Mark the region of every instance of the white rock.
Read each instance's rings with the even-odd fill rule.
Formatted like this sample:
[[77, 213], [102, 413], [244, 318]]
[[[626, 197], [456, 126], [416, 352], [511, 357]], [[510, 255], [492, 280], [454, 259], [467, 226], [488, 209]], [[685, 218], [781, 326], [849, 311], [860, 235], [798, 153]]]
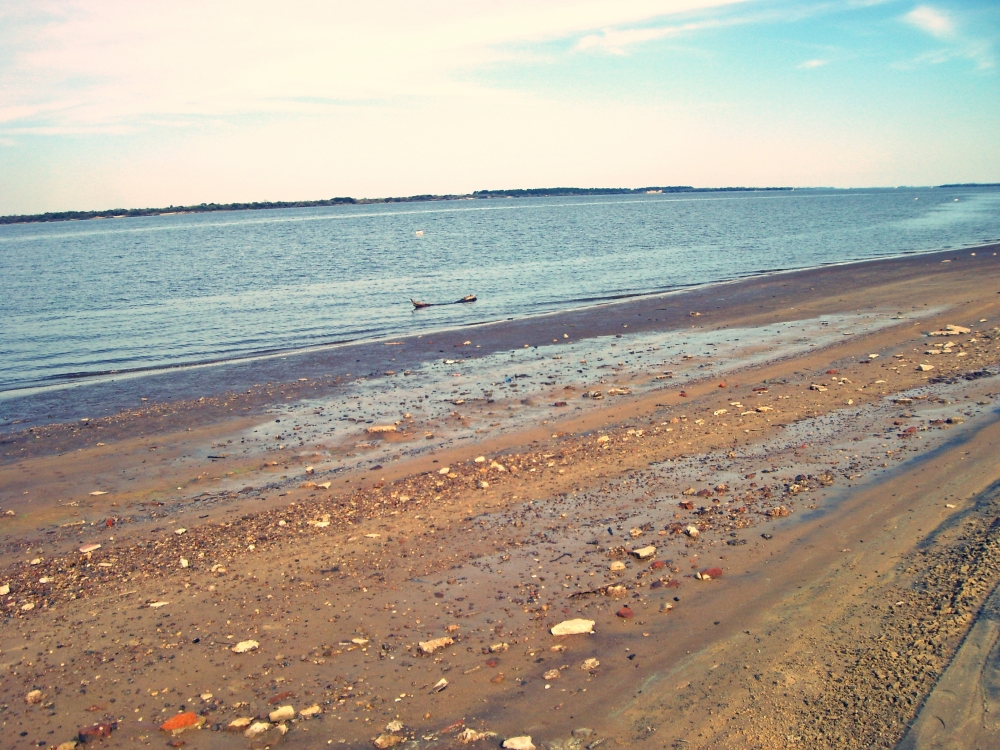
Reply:
[[101, 548], [101, 544], [88, 544], [83, 546], [78, 550], [82, 553], [89, 553], [97, 550]]
[[447, 475], [450, 471], [450, 467], [443, 467], [437, 472], [441, 475]]
[[486, 462], [486, 458], [483, 456], [479, 456], [474, 459], [475, 463], [479, 464], [484, 463]]
[[307, 466], [305, 469], [305, 474], [310, 475], [314, 474], [315, 470], [313, 466]]
[[694, 525], [690, 525], [685, 528], [684, 533], [691, 538], [697, 538], [700, 533], [698, 528]]
[[157, 601], [159, 602], [154, 602], [147, 605], [151, 608], [159, 608], [167, 605], [170, 602], [164, 601]]
[[656, 552], [656, 547], [651, 545], [646, 547], [640, 548], [632, 551], [632, 555], [641, 560], [649, 559], [655, 556]]
[[254, 640], [248, 640], [237, 643], [231, 650], [235, 653], [240, 654], [255, 650], [259, 647], [259, 643]]
[[504, 741], [503, 746], [506, 750], [536, 750], [530, 736], [520, 736], [510, 738]]
[[180, 564], [182, 568], [185, 568], [189, 567], [189, 561], [185, 558], [181, 557], [180, 560]]
[[0, 596], [7, 596], [10, 592], [11, 589], [9, 584], [4, 584], [6, 585], [0, 586]]
[[587, 658], [581, 666], [581, 669], [586, 670], [591, 670], [598, 667], [600, 664], [599, 660], [595, 658]]
[[244, 733], [244, 736], [249, 739], [255, 738], [269, 731], [272, 725], [268, 722], [258, 721], [249, 726]]
[[625, 570], [626, 566], [624, 562], [616, 560], [611, 563], [609, 567], [612, 572], [617, 572]]
[[268, 714], [269, 718], [272, 723], [277, 723], [289, 720], [295, 717], [296, 713], [295, 709], [290, 705], [285, 705], [279, 707]]
[[89, 495], [94, 496], [99, 496], [104, 495], [109, 493], [107, 491], [103, 491], [97, 490], [99, 491], [93, 491], [89, 493]]
[[595, 621], [582, 619], [572, 619], [560, 623], [554, 626], [550, 630], [551, 634], [556, 636], [578, 634], [586, 634], [593, 633]]
[[185, 528], [178, 528], [176, 529], [175, 530], [175, 534], [179, 535], [183, 535], [188, 530]]
[[314, 705], [306, 708], [299, 711], [299, 716], [307, 718], [313, 716], [321, 714], [322, 710], [318, 704], [314, 704]]
[[916, 368], [920, 371], [924, 372], [929, 371], [934, 369], [934, 366], [929, 364], [921, 364]]

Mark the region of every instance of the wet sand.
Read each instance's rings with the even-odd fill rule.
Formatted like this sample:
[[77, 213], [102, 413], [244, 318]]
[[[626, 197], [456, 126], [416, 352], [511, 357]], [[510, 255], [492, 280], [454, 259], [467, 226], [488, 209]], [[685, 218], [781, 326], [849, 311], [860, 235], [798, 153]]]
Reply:
[[[492, 746], [517, 735], [554, 750], [623, 745], [650, 747], [893, 747], [920, 737], [940, 676], [978, 664], [990, 685], [988, 647], [969, 657], [967, 633], [990, 634], [980, 611], [1000, 579], [998, 525], [1000, 312], [996, 247], [785, 274], [570, 313], [199, 371], [78, 389], [74, 409], [129, 407], [115, 414], [74, 413], [74, 423], [49, 424], [37, 415], [64, 409], [67, 393], [11, 402], [27, 422], [5, 426], [0, 475], [4, 620], [0, 634], [5, 746], [58, 746], [89, 724], [117, 722], [104, 747], [183, 742], [192, 747], [361, 745]], [[973, 716], [979, 731], [944, 737], [952, 746], [996, 740], [994, 725]], [[173, 737], [157, 728], [168, 718], [190, 712], [205, 725]], [[552, 636], [550, 628], [573, 617], [595, 621], [592, 635]], [[256, 739], [226, 728], [240, 718], [258, 723]], [[927, 337], [949, 323], [971, 329], [959, 335]], [[267, 717], [282, 705], [307, 715]]]

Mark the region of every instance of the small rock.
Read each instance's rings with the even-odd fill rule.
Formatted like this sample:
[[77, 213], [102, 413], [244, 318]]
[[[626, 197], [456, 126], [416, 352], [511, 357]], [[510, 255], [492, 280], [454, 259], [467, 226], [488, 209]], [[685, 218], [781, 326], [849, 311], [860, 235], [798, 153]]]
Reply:
[[272, 723], [278, 723], [289, 720], [295, 717], [296, 713], [295, 709], [290, 705], [284, 705], [272, 711], [268, 714], [268, 717]]
[[450, 471], [450, 467], [443, 467], [437, 472], [441, 475], [447, 475]]
[[80, 742], [85, 744], [102, 740], [111, 736], [112, 732], [117, 728], [117, 722], [104, 722], [80, 729], [78, 733], [78, 738]]
[[723, 576], [723, 569], [716, 567], [712, 567], [701, 571], [695, 575], [696, 577], [702, 580], [709, 580], [719, 578]]
[[581, 666], [581, 669], [588, 671], [597, 668], [600, 664], [599, 660], [595, 658], [587, 658]]
[[536, 750], [530, 736], [517, 736], [505, 740], [502, 747], [508, 750]]
[[505, 642], [489, 645], [489, 653], [497, 653], [506, 652], [509, 648], [509, 644]]
[[490, 739], [496, 736], [496, 734], [492, 732], [479, 732], [469, 727], [467, 727], [456, 735], [456, 739], [463, 744], [469, 744], [486, 739]]
[[199, 715], [193, 712], [189, 711], [175, 715], [160, 725], [160, 730], [170, 732], [175, 735], [189, 729], [198, 729], [205, 724], [206, 718]]
[[610, 437], [607, 435], [602, 435], [598, 437], [597, 442], [597, 443], [601, 444], [610, 442]]
[[386, 725], [385, 732], [396, 733], [401, 732], [404, 727], [403, 723], [399, 720], [395, 720]]
[[578, 634], [586, 634], [593, 633], [595, 621], [582, 619], [571, 619], [558, 624], [554, 626], [550, 629], [551, 634], [556, 636]]
[[189, 567], [189, 561], [185, 558], [181, 557], [180, 560], [180, 565], [183, 569]]
[[315, 704], [311, 706], [304, 709], [300, 710], [298, 714], [300, 718], [307, 718], [321, 714], [322, 710], [318, 704]]
[[43, 695], [41, 690], [36, 689], [29, 692], [25, 697], [26, 702], [31, 705], [36, 705], [42, 702], [43, 699]]
[[684, 532], [688, 537], [693, 538], [697, 538], [700, 533], [697, 527], [693, 525], [690, 525], [685, 528]]
[[929, 364], [920, 364], [917, 368], [919, 371], [926, 372], [934, 369], [934, 366]]
[[479, 464], [484, 463], [486, 462], [486, 458], [483, 456], [479, 456], [474, 459], [475, 463]]
[[254, 640], [249, 640], [245, 641], [242, 641], [236, 644], [231, 650], [235, 653], [240, 654], [255, 650], [259, 647], [259, 643]]
[[9, 595], [11, 589], [9, 584], [5, 584], [2, 586], [0, 586], [0, 596], [5, 596]]
[[634, 612], [627, 604], [620, 609], [616, 613], [617, 616], [623, 619], [630, 619], [634, 617]]
[[646, 547], [640, 548], [632, 551], [632, 555], [641, 560], [646, 560], [652, 558], [656, 553], [656, 547], [651, 545]]
[[367, 432], [370, 434], [389, 433], [397, 431], [397, 425], [375, 425], [367, 428]]
[[246, 728], [251, 724], [252, 719], [243, 717], [235, 719], [226, 726], [224, 731], [232, 733], [240, 733], [246, 730]]
[[251, 724], [244, 732], [244, 736], [249, 739], [253, 739], [266, 733], [272, 728], [270, 722], [258, 721]]
[[376, 737], [373, 741], [374, 746], [380, 750], [385, 750], [386, 748], [390, 748], [405, 741], [405, 738], [401, 736], [392, 734], [383, 734]]
[[587, 728], [580, 728], [572, 730], [572, 737], [580, 739], [584, 739], [588, 738], [594, 734], [594, 730]]
[[78, 550], [82, 553], [89, 553], [97, 550], [101, 548], [102, 544], [88, 544], [83, 546]]
[[617, 560], [610, 563], [610, 568], [611, 572], [617, 572], [622, 571], [626, 569], [626, 564], [622, 561]]
[[543, 679], [549, 681], [561, 678], [561, 672], [557, 669], [550, 669], [543, 674]]
[[454, 644], [454, 640], [449, 637], [444, 637], [424, 642], [419, 642], [419, 647], [422, 653], [427, 654], [432, 654], [438, 650]]
[[60, 743], [56, 748], [56, 750], [75, 750], [78, 746], [78, 742], [75, 740], [71, 740], [66, 742]]
[[177, 535], [183, 535], [188, 530], [185, 528], [178, 528], [173, 531]]
[[315, 470], [313, 466], [307, 466], [305, 469], [305, 474], [310, 475], [314, 474]]

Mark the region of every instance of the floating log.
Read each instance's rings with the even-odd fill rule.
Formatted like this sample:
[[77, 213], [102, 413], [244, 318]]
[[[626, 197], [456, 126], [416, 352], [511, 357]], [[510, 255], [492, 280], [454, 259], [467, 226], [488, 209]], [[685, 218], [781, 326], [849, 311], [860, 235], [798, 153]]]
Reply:
[[469, 303], [477, 301], [476, 295], [472, 295], [470, 294], [456, 301], [445, 303], [432, 303], [415, 300], [411, 298], [410, 300], [415, 309], [421, 309], [433, 306], [439, 306], [444, 305]]

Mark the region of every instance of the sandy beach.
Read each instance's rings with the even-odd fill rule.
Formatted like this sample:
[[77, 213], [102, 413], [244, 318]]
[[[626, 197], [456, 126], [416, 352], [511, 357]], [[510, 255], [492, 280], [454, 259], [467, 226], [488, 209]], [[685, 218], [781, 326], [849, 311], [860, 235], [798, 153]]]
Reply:
[[[525, 319], [36, 393], [6, 401], [0, 444], [0, 653], [3, 746], [28, 749], [88, 740], [104, 747], [496, 747], [517, 736], [550, 750], [609, 748], [994, 747], [999, 743], [996, 592], [1000, 577], [1000, 273], [998, 245], [786, 273]], [[567, 621], [583, 621], [579, 634], [553, 635]]]

